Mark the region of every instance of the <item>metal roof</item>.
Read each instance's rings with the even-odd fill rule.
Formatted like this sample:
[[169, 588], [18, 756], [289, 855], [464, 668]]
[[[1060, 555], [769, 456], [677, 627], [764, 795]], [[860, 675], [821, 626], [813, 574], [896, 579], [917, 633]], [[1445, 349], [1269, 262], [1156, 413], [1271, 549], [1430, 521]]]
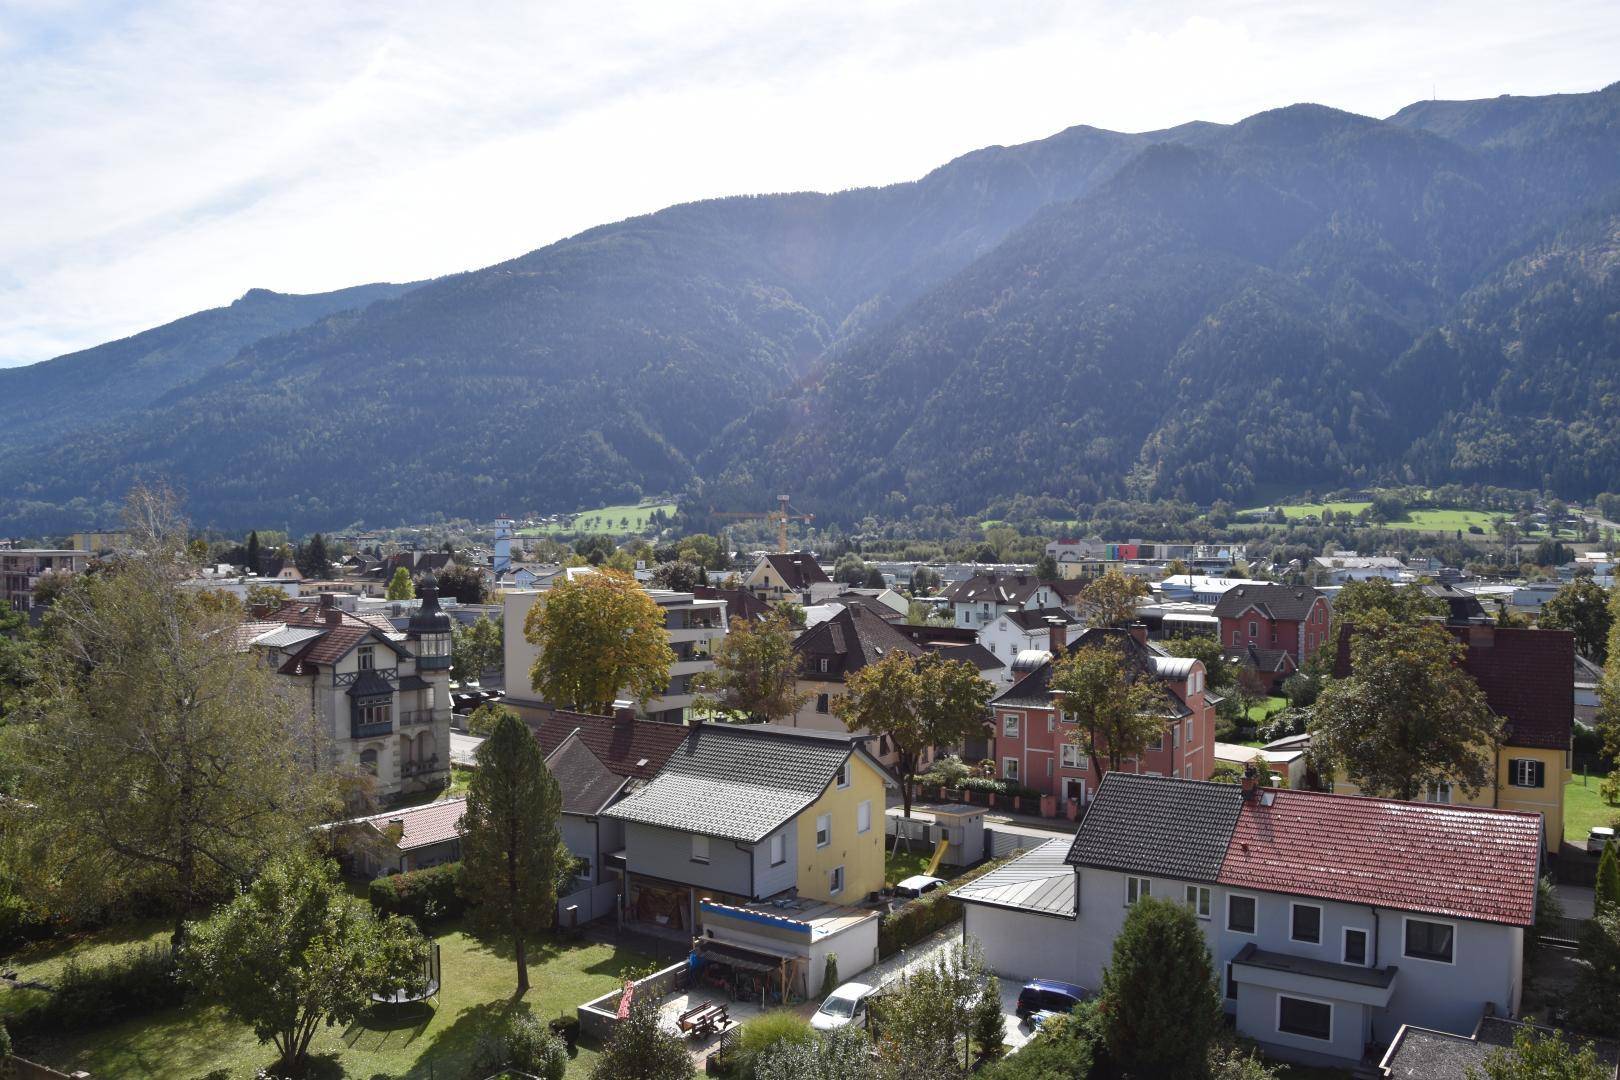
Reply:
[[1075, 918], [1075, 872], [1065, 861], [1070, 842], [1067, 838], [1056, 838], [1028, 851], [1011, 862], [953, 891], [952, 895], [963, 902], [1031, 911], [1039, 914], [1069, 918]]
[[284, 648], [301, 643], [324, 633], [324, 629], [282, 626], [278, 629], [254, 638], [253, 643], [274, 648]]

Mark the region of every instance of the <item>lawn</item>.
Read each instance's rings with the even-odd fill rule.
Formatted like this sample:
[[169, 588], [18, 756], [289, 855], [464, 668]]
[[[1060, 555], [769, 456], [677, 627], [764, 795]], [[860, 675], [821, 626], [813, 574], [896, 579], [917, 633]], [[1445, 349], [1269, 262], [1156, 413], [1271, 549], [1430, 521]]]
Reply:
[[[646, 962], [640, 954], [602, 944], [547, 941], [530, 949], [531, 990], [521, 1002], [512, 1002], [516, 973], [508, 945], [477, 937], [453, 923], [435, 935], [441, 946], [443, 989], [435, 1005], [424, 1004], [377, 1011], [349, 1026], [322, 1027], [312, 1044], [313, 1077], [442, 1078], [466, 1076], [483, 1028], [512, 1007], [547, 1018], [573, 1013], [576, 1005], [613, 989], [627, 970]], [[31, 1056], [64, 1070], [85, 1069], [95, 1076], [142, 1078], [174, 1077], [222, 1080], [248, 1077], [273, 1060], [274, 1051], [217, 1008], [186, 1005], [69, 1036], [31, 1050]], [[595, 1051], [581, 1047], [568, 1075], [585, 1077], [596, 1057]], [[82, 956], [118, 943], [81, 941], [71, 953]], [[123, 948], [136, 938], [125, 932]]]
[[1274, 714], [1287, 708], [1287, 699], [1279, 696], [1269, 696], [1261, 703], [1250, 707], [1247, 714], [1249, 721], [1256, 724], [1265, 722]]
[[[921, 840], [913, 842], [913, 850], [908, 852], [903, 848], [886, 856], [885, 865], [885, 877], [888, 882], [895, 883], [909, 877], [926, 874], [933, 855], [933, 846], [925, 844]], [[946, 879], [953, 877], [961, 868], [942, 865], [936, 871], [935, 876]]]
[[[1459, 509], [1415, 509], [1408, 512], [1407, 520], [1387, 522], [1386, 528], [1401, 530], [1444, 533], [1467, 532], [1470, 526], [1478, 526], [1488, 535], [1495, 535], [1490, 521], [1497, 515], [1488, 512]], [[1343, 513], [1353, 515], [1370, 506], [1370, 501], [1303, 504], [1284, 504], [1280, 507], [1287, 519], [1298, 520], [1310, 516], [1320, 517], [1325, 509], [1331, 509], [1336, 518]], [[1238, 511], [1240, 515], [1265, 515], [1271, 508], [1262, 506]]]
[[557, 523], [518, 531], [517, 536], [538, 536], [583, 533], [604, 533], [619, 535], [644, 533], [648, 528], [651, 515], [661, 509], [668, 517], [676, 513], [676, 503], [670, 502], [644, 505], [626, 504], [581, 511], [567, 524]]
[[[172, 935], [172, 923], [166, 920], [151, 919], [131, 923], [92, 933], [70, 935], [30, 944], [13, 953], [0, 963], [0, 968], [16, 972], [18, 981], [54, 984], [70, 960], [83, 965], [102, 963], [113, 959], [121, 953], [155, 943], [166, 944]], [[0, 1017], [6, 1017], [28, 1008], [47, 996], [47, 991], [0, 986]]]
[[1589, 830], [1593, 825], [1608, 826], [1616, 815], [1620, 813], [1620, 809], [1603, 802], [1600, 792], [1604, 778], [1603, 774], [1577, 774], [1566, 784], [1564, 796], [1564, 838], [1566, 842], [1585, 841]]

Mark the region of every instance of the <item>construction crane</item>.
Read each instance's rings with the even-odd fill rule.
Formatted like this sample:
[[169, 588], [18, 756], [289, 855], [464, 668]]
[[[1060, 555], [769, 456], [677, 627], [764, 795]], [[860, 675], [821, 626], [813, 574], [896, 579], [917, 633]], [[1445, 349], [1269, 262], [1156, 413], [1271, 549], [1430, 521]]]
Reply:
[[778, 495], [779, 508], [771, 511], [725, 512], [718, 512], [711, 510], [712, 516], [723, 519], [736, 520], [766, 520], [776, 525], [778, 537], [778, 550], [783, 553], [787, 553], [787, 524], [792, 521], [808, 523], [813, 521], [814, 514], [796, 513], [790, 503], [790, 495]]

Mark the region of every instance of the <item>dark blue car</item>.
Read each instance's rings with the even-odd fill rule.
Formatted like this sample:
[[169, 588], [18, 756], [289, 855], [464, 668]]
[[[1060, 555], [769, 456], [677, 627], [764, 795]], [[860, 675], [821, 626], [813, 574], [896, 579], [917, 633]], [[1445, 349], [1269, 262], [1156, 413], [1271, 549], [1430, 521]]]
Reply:
[[1090, 995], [1089, 991], [1075, 984], [1055, 980], [1038, 979], [1027, 982], [1021, 989], [1017, 1001], [1016, 1014], [1022, 1022], [1040, 1013], [1067, 1013]]

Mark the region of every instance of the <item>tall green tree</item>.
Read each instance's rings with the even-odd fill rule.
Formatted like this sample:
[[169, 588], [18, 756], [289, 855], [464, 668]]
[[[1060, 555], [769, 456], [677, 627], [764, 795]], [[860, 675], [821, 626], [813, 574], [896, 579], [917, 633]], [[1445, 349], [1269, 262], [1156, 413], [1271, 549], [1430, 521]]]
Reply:
[[20, 825], [38, 849], [42, 874], [60, 903], [93, 907], [132, 895], [156, 898], [176, 917], [175, 942], [184, 936], [184, 919], [203, 899], [225, 893], [271, 855], [298, 843], [307, 827], [336, 809], [322, 732], [315, 723], [296, 714], [258, 655], [238, 642], [239, 618], [181, 582], [188, 570], [180, 556], [187, 535], [170, 493], [139, 488], [125, 511], [132, 549], [100, 573], [77, 575], [45, 622], [40, 643], [37, 720], [20, 728]]
[[246, 545], [245, 560], [249, 574], [256, 575], [262, 572], [262, 557], [259, 538], [256, 530], [250, 533]]
[[1346, 583], [1334, 599], [1332, 607], [1333, 618], [1336, 625], [1350, 624], [1364, 626], [1386, 623], [1409, 624], [1431, 616], [1442, 616], [1445, 612], [1444, 606], [1438, 599], [1428, 596], [1419, 586], [1397, 584], [1381, 577]]
[[1620, 909], [1620, 845], [1609, 843], [1604, 846], [1596, 872], [1594, 902], [1596, 906]]
[[297, 549], [295, 561], [300, 573], [307, 578], [322, 579], [330, 576], [330, 560], [324, 537], [317, 531], [308, 542]]
[[978, 944], [969, 939], [951, 945], [931, 961], [906, 972], [903, 979], [873, 1002], [874, 1021], [880, 1034], [879, 1076], [885, 1080], [906, 1080], [964, 1076], [969, 1067], [976, 1006], [986, 973]]
[[1577, 652], [1596, 663], [1605, 663], [1608, 653], [1608, 639], [1614, 619], [1609, 609], [1610, 599], [1608, 591], [1599, 586], [1589, 577], [1581, 576], [1563, 587], [1543, 604], [1537, 616], [1537, 624], [1543, 628], [1568, 630], [1573, 633]]
[[1101, 778], [1101, 761], [1106, 758], [1111, 770], [1117, 771], [1126, 758], [1141, 756], [1148, 746], [1163, 737], [1167, 721], [1166, 704], [1156, 680], [1132, 669], [1122, 641], [1083, 645], [1055, 661], [1049, 683], [1053, 702], [1065, 718], [1075, 723], [1074, 740], [1088, 757], [1093, 771]]
[[910, 818], [918, 764], [929, 749], [953, 747], [985, 730], [992, 688], [972, 665], [931, 652], [918, 657], [892, 650], [889, 654], [859, 670], [846, 680], [846, 693], [835, 706], [836, 713], [850, 731], [864, 730], [875, 736], [887, 736], [895, 751], [902, 793], [904, 817]]
[[1313, 754], [1320, 766], [1340, 772], [1365, 793], [1409, 800], [1418, 799], [1429, 786], [1447, 781], [1474, 795], [1492, 779], [1495, 741], [1501, 736], [1500, 723], [1490, 710], [1480, 687], [1462, 666], [1464, 647], [1442, 626], [1434, 623], [1388, 624], [1354, 628], [1350, 644], [1352, 676], [1329, 683], [1320, 693], [1309, 721]]
[[510, 936], [513, 943], [517, 967], [517, 991], [520, 995], [530, 989], [527, 946], [529, 937], [553, 925], [557, 898], [561, 793], [528, 726], [509, 711], [499, 719], [476, 753], [477, 766], [468, 790], [463, 827], [463, 887], [481, 924]]
[[1110, 569], [1082, 590], [1076, 600], [1081, 616], [1090, 627], [1117, 627], [1136, 622], [1136, 605], [1149, 595], [1150, 589], [1141, 578], [1126, 574], [1117, 569]]
[[[1609, 600], [1610, 627], [1606, 650], [1607, 654], [1603, 674], [1598, 687], [1599, 706], [1596, 724], [1603, 738], [1606, 753], [1610, 760], [1620, 762], [1620, 588], [1611, 589]], [[1603, 796], [1612, 805], [1620, 800], [1620, 766], [1610, 773], [1603, 786]]]
[[1195, 659], [1203, 664], [1208, 686], [1212, 688], [1228, 687], [1234, 680], [1236, 675], [1231, 666], [1225, 659], [1220, 640], [1214, 635], [1201, 634], [1187, 637], [1168, 638], [1158, 643], [1173, 656]]
[[370, 906], [346, 892], [332, 863], [296, 847], [270, 861], [250, 886], [205, 922], [197, 925], [180, 955], [183, 975], [204, 997], [252, 1028], [261, 1043], [273, 1043], [279, 1053], [275, 1071], [282, 1076], [301, 1071], [311, 1040], [321, 1025], [349, 1024], [370, 1007], [372, 994], [403, 992], [416, 995], [424, 991], [426, 943], [408, 918], [375, 915]]
[[795, 633], [785, 612], [773, 611], [763, 623], [737, 617], [731, 621], [729, 632], [711, 651], [714, 669], [701, 673], [694, 682], [701, 695], [699, 702], [703, 708], [727, 710], [770, 723], [790, 718], [809, 697], [796, 691], [801, 657], [793, 649]]
[[457, 622], [453, 630], [451, 670], [454, 678], [462, 684], [479, 681], [485, 672], [501, 664], [504, 656], [504, 633], [501, 624], [483, 614], [470, 626]]
[[1102, 1037], [1112, 1059], [1130, 1075], [1191, 1079], [1203, 1075], [1209, 1050], [1222, 1022], [1212, 960], [1197, 918], [1187, 906], [1162, 899], [1142, 898], [1132, 905], [1114, 942], [1111, 962], [1103, 973], [1098, 1011]]
[[408, 569], [402, 565], [397, 567], [386, 588], [385, 595], [386, 599], [392, 601], [402, 601], [414, 599], [416, 595], [415, 584]]
[[1046, 581], [1058, 580], [1060, 576], [1060, 571], [1055, 557], [1049, 553], [1043, 553], [1036, 561], [1033, 568], [1033, 573], [1037, 580]]
[[436, 575], [440, 596], [453, 596], [459, 602], [465, 604], [482, 604], [487, 596], [485, 573], [477, 566], [451, 562]]
[[665, 632], [665, 616], [658, 604], [630, 576], [604, 569], [552, 586], [538, 599], [525, 619], [525, 636], [540, 652], [530, 671], [532, 688], [554, 705], [605, 715], [622, 690], [643, 702], [665, 690], [669, 682], [669, 667], [675, 660]]

